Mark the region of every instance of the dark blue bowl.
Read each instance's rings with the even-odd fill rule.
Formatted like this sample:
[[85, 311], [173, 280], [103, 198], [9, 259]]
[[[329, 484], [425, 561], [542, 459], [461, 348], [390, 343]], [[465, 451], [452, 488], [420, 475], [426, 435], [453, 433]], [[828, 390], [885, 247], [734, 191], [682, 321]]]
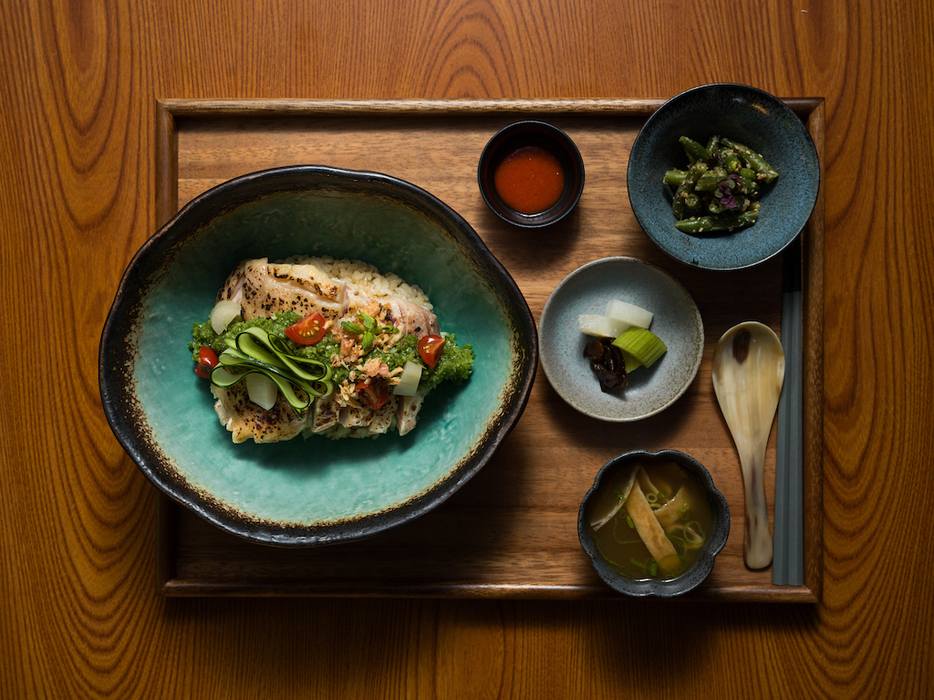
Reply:
[[[781, 100], [757, 88], [735, 84], [711, 84], [690, 89], [665, 102], [645, 123], [632, 146], [628, 167], [628, 191], [633, 212], [644, 231], [665, 253], [686, 264], [703, 269], [730, 270], [753, 266], [776, 255], [792, 242], [806, 224], [815, 206], [820, 182], [820, 168], [813, 140], [800, 118]], [[675, 228], [676, 218], [672, 211], [673, 189], [662, 182], [665, 170], [684, 167], [688, 162], [678, 138], [684, 134], [704, 144], [715, 133], [743, 143], [761, 154], [780, 174], [761, 198], [762, 206], [757, 223], [730, 234], [697, 236], [682, 233]]]

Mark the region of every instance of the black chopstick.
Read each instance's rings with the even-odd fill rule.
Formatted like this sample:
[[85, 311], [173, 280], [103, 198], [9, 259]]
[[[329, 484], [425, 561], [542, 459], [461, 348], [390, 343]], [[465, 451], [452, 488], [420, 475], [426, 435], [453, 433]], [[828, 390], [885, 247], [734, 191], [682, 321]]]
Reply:
[[802, 366], [803, 360], [801, 246], [799, 237], [784, 253], [784, 269], [781, 337], [785, 355], [785, 379], [779, 405], [774, 530], [773, 585], [803, 585], [803, 429]]

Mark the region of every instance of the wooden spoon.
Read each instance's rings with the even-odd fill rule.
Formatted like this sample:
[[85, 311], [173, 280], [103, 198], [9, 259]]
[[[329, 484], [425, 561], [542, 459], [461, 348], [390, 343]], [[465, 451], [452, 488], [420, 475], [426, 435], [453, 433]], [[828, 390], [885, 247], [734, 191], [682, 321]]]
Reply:
[[785, 357], [781, 342], [771, 329], [759, 322], [745, 322], [731, 328], [720, 339], [713, 354], [712, 375], [714, 389], [722, 412], [731, 433], [740, 458], [745, 492], [745, 516], [744, 559], [750, 569], [766, 568], [771, 562], [773, 546], [769, 526], [763, 472], [766, 448], [784, 379]]

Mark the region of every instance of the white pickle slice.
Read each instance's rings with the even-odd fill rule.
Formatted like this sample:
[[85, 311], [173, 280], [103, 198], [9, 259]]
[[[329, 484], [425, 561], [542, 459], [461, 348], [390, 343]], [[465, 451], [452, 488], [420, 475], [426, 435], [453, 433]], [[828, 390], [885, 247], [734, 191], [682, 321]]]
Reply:
[[582, 333], [586, 335], [598, 337], [616, 338], [626, 330], [630, 325], [622, 321], [597, 314], [579, 314], [579, 328]]
[[614, 299], [608, 302], [605, 315], [609, 318], [621, 321], [631, 326], [648, 329], [650, 326], [654, 317], [653, 313], [632, 303]]

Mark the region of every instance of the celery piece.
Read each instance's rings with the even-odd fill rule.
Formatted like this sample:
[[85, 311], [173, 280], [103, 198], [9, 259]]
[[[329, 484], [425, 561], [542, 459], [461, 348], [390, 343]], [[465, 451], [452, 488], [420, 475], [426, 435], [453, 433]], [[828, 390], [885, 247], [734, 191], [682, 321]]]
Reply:
[[627, 375], [636, 369], [642, 366], [642, 363], [637, 359], [630, 353], [626, 351], [622, 350], [621, 351], [624, 359], [625, 367]]
[[660, 338], [647, 329], [632, 327], [625, 331], [613, 341], [613, 345], [617, 347], [625, 353], [628, 353], [645, 367], [649, 367], [667, 351], [667, 347]]

